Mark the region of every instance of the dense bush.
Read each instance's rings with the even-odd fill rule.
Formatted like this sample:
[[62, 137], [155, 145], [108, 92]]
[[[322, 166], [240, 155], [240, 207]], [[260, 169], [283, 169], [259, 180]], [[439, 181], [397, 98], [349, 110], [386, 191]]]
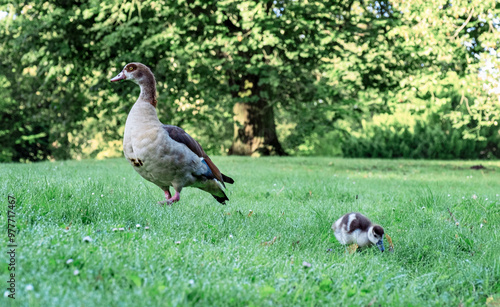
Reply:
[[483, 128], [481, 132], [483, 139], [466, 139], [462, 137], [463, 129], [453, 128], [451, 122], [437, 116], [417, 119], [408, 115], [396, 114], [390, 115], [375, 116], [373, 121], [364, 123], [361, 131], [352, 133], [344, 142], [342, 150], [345, 157], [403, 158], [432, 159], [487, 159], [500, 157], [500, 135], [497, 127]]

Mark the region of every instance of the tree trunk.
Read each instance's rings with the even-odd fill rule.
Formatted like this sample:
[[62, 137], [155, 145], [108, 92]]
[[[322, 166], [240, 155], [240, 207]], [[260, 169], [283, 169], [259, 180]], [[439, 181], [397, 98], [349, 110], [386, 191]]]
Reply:
[[233, 143], [228, 154], [239, 155], [255, 156], [276, 155], [286, 155], [277, 138], [273, 107], [269, 105], [263, 98], [258, 101], [253, 103], [236, 103], [233, 108], [234, 118], [234, 134]]

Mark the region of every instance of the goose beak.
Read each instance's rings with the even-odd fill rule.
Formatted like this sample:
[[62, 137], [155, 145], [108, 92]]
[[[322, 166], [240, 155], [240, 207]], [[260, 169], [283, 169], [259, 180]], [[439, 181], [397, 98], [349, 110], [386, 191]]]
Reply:
[[121, 71], [118, 75], [111, 79], [110, 78], [110, 82], [114, 82], [122, 80], [126, 80], [126, 77], [123, 71]]
[[383, 244], [383, 240], [381, 240], [383, 239], [379, 240], [376, 244], [380, 251], [383, 252], [384, 252], [385, 249]]

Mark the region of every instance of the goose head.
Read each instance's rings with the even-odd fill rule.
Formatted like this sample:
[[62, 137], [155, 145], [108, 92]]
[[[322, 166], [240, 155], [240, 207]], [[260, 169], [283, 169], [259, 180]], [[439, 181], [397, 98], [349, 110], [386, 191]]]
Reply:
[[139, 85], [141, 89], [141, 93], [139, 97], [139, 101], [144, 101], [151, 104], [155, 109], [157, 104], [156, 95], [156, 83], [155, 78], [151, 70], [145, 65], [141, 63], [134, 62], [125, 65], [125, 66], [119, 74], [110, 80], [112, 82], [123, 80], [129, 80]]
[[379, 249], [382, 253], [385, 249], [383, 244], [383, 240], [384, 230], [381, 226], [377, 225], [371, 226], [368, 232], [368, 239], [379, 248]]
[[154, 82], [154, 76], [150, 69], [145, 65], [141, 63], [134, 62], [126, 64], [122, 71], [116, 76], [109, 81], [114, 82], [124, 80], [129, 80], [134, 82], [140, 85], [147, 82]]

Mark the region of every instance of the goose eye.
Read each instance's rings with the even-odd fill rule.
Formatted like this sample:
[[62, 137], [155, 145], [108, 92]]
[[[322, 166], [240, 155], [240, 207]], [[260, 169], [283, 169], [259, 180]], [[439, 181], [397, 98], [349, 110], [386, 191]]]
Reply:
[[129, 71], [133, 71], [134, 69], [134, 67], [133, 66], [129, 66], [128, 69]]

